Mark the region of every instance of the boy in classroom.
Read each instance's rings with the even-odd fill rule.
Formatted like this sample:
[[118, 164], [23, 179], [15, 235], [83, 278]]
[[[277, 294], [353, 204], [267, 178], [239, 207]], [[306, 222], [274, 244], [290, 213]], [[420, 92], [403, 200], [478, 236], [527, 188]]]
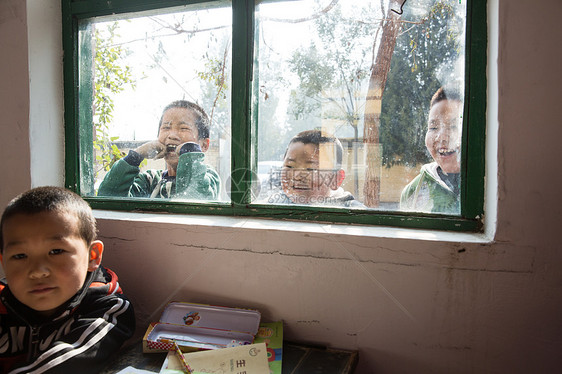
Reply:
[[401, 210], [454, 214], [460, 214], [460, 194], [461, 146], [463, 99], [459, 92], [450, 88], [440, 87], [431, 99], [428, 123], [425, 139], [426, 147], [434, 161], [422, 166], [420, 172], [403, 190], [401, 194], [400, 205]]
[[12, 200], [5, 209], [0, 220], [0, 257], [5, 277], [0, 283], [0, 372], [13, 374], [22, 373], [98, 373], [111, 355], [116, 353], [122, 344], [133, 335], [135, 328], [135, 318], [132, 305], [123, 294], [116, 273], [101, 266], [104, 244], [96, 238], [96, 223], [89, 205], [77, 194], [60, 187], [38, 187], [23, 193]]
[[321, 130], [307, 130], [299, 133], [290, 140], [284, 158], [281, 173], [281, 189], [273, 191], [268, 199], [268, 203], [283, 204], [304, 204], [358, 208], [364, 208], [364, 205], [355, 199], [352, 194], [344, 190], [341, 186], [345, 178], [345, 172], [342, 168], [343, 148], [339, 139], [328, 134], [323, 134]]
[[[220, 179], [218, 173], [211, 167], [203, 162], [210, 143], [210, 121], [205, 111], [197, 104], [184, 100], [179, 100], [171, 103], [164, 108], [159, 124], [157, 139], [143, 144], [115, 163], [100, 185], [97, 196], [139, 197], [144, 198], [177, 198], [203, 200], [217, 200], [220, 190]], [[159, 159], [164, 158], [166, 165], [166, 170], [149, 170], [141, 172], [139, 166], [145, 158]]]

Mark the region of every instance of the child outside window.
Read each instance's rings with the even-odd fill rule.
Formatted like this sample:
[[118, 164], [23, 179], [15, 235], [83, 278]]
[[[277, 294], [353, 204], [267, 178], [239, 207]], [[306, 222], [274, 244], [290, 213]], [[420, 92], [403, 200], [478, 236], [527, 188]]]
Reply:
[[[150, 141], [130, 151], [128, 155], [117, 161], [106, 175], [99, 188], [97, 196], [110, 196], [156, 198], [177, 198], [207, 200], [217, 199], [220, 191], [220, 178], [216, 171], [204, 163], [205, 157], [204, 153], [208, 150], [210, 142], [209, 135], [209, 118], [201, 107], [189, 101], [181, 100], [170, 103], [164, 110], [160, 121], [157, 140]], [[166, 170], [148, 170], [142, 173], [138, 167], [145, 158], [159, 159], [163, 157], [166, 162]]]
[[286, 151], [281, 172], [281, 189], [274, 190], [268, 199], [268, 203], [285, 204], [307, 204], [346, 207], [365, 207], [341, 186], [346, 175], [342, 168], [343, 148], [339, 140], [333, 136], [322, 134], [321, 130], [308, 130], [300, 133], [291, 139]]
[[409, 183], [402, 191], [400, 202], [401, 210], [456, 214], [460, 214], [460, 193], [461, 145], [463, 100], [461, 95], [454, 90], [441, 87], [432, 97], [425, 140], [426, 147], [433, 158], [434, 162], [422, 166], [420, 174]]

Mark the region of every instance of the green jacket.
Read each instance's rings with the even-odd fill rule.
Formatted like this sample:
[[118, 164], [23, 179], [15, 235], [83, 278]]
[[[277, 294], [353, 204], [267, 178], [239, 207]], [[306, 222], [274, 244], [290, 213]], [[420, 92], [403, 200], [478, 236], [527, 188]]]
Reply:
[[452, 189], [440, 178], [437, 172], [438, 164], [435, 162], [421, 166], [420, 174], [413, 179], [403, 190], [401, 194], [400, 205], [400, 210], [438, 213], [455, 214], [460, 214], [460, 196], [454, 193]]
[[180, 155], [175, 178], [167, 177], [167, 171], [157, 170], [149, 170], [141, 172], [138, 166], [130, 165], [124, 158], [117, 161], [106, 175], [98, 190], [97, 196], [141, 197], [146, 198], [171, 198], [205, 200], [218, 200], [220, 189], [220, 177], [216, 171], [203, 163], [205, 155], [201, 152], [189, 152]]

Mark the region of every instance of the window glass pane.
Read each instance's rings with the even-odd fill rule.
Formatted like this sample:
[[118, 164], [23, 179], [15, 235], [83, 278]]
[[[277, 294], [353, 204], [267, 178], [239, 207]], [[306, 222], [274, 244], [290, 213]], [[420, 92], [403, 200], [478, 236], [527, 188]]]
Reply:
[[[307, 204], [365, 209], [417, 211], [460, 215], [461, 140], [464, 102], [466, 1], [440, 0], [381, 1], [377, 0], [299, 0], [260, 3], [256, 17], [256, 73], [259, 83], [254, 93], [257, 97], [258, 138], [257, 157], [261, 190], [255, 202], [274, 204]], [[436, 100], [430, 111], [431, 98], [441, 86], [446, 88], [447, 100]]]
[[182, 200], [213, 201], [228, 200], [220, 181], [226, 181], [230, 173], [231, 114], [230, 105], [232, 13], [230, 2], [214, 2], [213, 6], [201, 5], [176, 8], [172, 10], [89, 19], [81, 21], [79, 28], [79, 108], [81, 159], [81, 193], [85, 196], [127, 197]]

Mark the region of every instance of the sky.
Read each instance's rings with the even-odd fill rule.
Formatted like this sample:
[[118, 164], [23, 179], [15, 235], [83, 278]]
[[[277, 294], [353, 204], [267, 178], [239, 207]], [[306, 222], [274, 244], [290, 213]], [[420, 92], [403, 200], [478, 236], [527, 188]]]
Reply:
[[[199, 101], [202, 95], [197, 73], [205, 70], [204, 62], [211, 56], [221, 60], [224, 44], [230, 40], [231, 8], [217, 8], [207, 10], [191, 11], [183, 11], [173, 14], [162, 14], [119, 21], [115, 42], [128, 50], [129, 54], [121, 63], [132, 68], [133, 78], [136, 82], [136, 89], [128, 88], [114, 98], [115, 107], [113, 123], [110, 128], [110, 136], [118, 136], [120, 140], [148, 140], [156, 138], [158, 121], [161, 115], [162, 108], [172, 101], [179, 99]], [[313, 22], [278, 22], [273, 19], [288, 21], [299, 19], [306, 19], [317, 12], [317, 8], [325, 8], [332, 0], [301, 0], [278, 3], [269, 3], [260, 6], [258, 16], [262, 26], [260, 50], [268, 49], [268, 57], [287, 61], [295, 49], [314, 39], [314, 33], [311, 29]], [[280, 99], [280, 105], [276, 117], [279, 123], [286, 123], [288, 97], [290, 93], [290, 87], [284, 92], [276, 91]], [[296, 76], [288, 72], [281, 72], [289, 86], [297, 86]], [[360, 2], [364, 0], [340, 1], [344, 8], [344, 13], [352, 11], [355, 2]], [[213, 29], [218, 27], [214, 31], [191, 34], [177, 30]], [[96, 24], [97, 29], [103, 31], [116, 20], [112, 20]]]
[[[206, 71], [205, 62], [210, 59], [223, 60], [224, 47], [230, 47], [232, 14], [229, 6], [207, 9], [194, 10], [193, 6], [177, 8], [173, 14], [158, 14], [120, 20], [115, 43], [125, 48], [130, 53], [121, 63], [132, 68], [133, 78], [136, 82], [136, 89], [128, 88], [113, 98], [115, 104], [114, 119], [110, 127], [110, 136], [115, 136], [122, 140], [151, 140], [156, 138], [159, 119], [163, 108], [173, 100], [184, 99], [201, 103], [203, 93], [197, 72]], [[296, 75], [287, 70], [287, 62], [294, 50], [318, 39], [313, 22], [294, 22], [309, 19], [314, 15], [318, 15], [320, 10], [329, 8], [333, 0], [300, 0], [281, 2], [269, 2], [259, 6], [256, 19], [261, 28], [259, 39], [259, 51], [269, 58], [285, 62], [280, 64], [285, 70], [280, 73], [284, 80], [284, 86], [275, 85], [276, 91], [267, 93], [277, 95], [279, 104], [271, 125], [283, 127], [288, 121], [288, 104], [289, 96], [298, 83]], [[380, 18], [380, 0], [339, 0], [343, 20], [354, 18], [366, 23], [376, 23]], [[414, 13], [420, 15], [427, 10], [425, 6], [426, 0], [411, 0], [405, 4]], [[100, 18], [96, 27], [102, 31], [115, 21]], [[218, 127], [230, 134], [229, 123], [221, 123]], [[358, 12], [359, 7], [371, 5], [370, 12]], [[226, 71], [229, 78], [232, 60], [228, 57]], [[261, 69], [265, 70], [269, 64], [265, 59], [259, 62]], [[190, 30], [212, 30], [205, 32], [189, 33]], [[209, 113], [211, 108], [205, 107]]]

